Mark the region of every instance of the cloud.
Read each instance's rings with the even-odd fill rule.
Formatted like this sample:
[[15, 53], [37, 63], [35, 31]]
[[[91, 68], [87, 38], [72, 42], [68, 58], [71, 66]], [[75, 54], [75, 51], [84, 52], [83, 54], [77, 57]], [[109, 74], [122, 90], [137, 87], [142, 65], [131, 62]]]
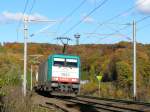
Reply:
[[93, 23], [94, 22], [94, 18], [93, 18], [89, 16], [86, 17], [86, 14], [84, 14], [83, 13], [82, 18], [84, 18], [83, 22], [88, 23]]
[[150, 0], [144, 0], [146, 1], [140, 0], [136, 0], [136, 4], [139, 4], [137, 7], [138, 10], [143, 13], [150, 14]]
[[93, 23], [94, 21], [95, 20], [91, 17], [86, 17], [83, 21], [86, 23]]
[[28, 16], [29, 18], [29, 20], [47, 20], [49, 19], [45, 16], [41, 15], [37, 13], [35, 13], [31, 15], [24, 14], [23, 16], [23, 13], [20, 12], [14, 13], [6, 11], [5, 11], [1, 13], [0, 16], [0, 21], [1, 23], [14, 22], [18, 21], [23, 20], [23, 17]]

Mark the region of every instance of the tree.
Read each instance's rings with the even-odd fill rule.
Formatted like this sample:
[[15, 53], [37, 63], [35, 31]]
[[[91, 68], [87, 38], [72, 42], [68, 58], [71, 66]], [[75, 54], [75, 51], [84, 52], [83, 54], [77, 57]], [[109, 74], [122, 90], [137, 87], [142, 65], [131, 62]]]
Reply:
[[116, 68], [117, 78], [118, 86], [122, 87], [123, 88], [127, 87], [127, 89], [130, 89], [132, 84], [132, 69], [130, 68], [132, 68], [129, 64], [124, 61], [120, 61], [116, 63]]
[[143, 65], [140, 70], [140, 72], [139, 70], [141, 77], [142, 75], [142, 79], [139, 79], [143, 81], [144, 85], [148, 86], [150, 83], [150, 64], [145, 62], [144, 64], [143, 62]]
[[93, 65], [91, 65], [90, 70], [90, 77], [89, 77], [91, 82], [94, 82], [95, 78], [95, 66]]

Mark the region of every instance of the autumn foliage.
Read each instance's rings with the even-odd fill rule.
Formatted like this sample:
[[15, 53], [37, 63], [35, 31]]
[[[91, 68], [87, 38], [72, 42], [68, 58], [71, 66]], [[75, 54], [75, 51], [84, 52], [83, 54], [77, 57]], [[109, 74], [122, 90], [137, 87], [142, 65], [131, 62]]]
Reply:
[[[132, 98], [132, 83], [133, 81], [132, 72], [133, 57], [132, 59], [133, 54], [132, 43], [126, 42], [118, 42], [120, 43], [112, 44], [89, 44], [81, 45], [75, 46], [77, 45], [71, 45], [67, 47], [67, 53], [70, 54], [75, 55], [79, 55], [81, 59], [81, 64], [82, 68], [81, 72], [82, 76], [81, 75], [82, 80], [87, 80], [90, 82], [89, 83], [83, 86], [82, 89], [83, 94], [92, 94], [97, 95], [98, 93], [98, 88], [96, 76], [100, 73], [104, 74], [102, 79], [101, 86], [101, 96], [106, 97], [128, 98]], [[137, 47], [137, 82], [138, 98], [142, 100], [145, 100], [150, 97], [149, 92], [150, 94], [150, 86], [149, 88], [150, 82], [150, 45], [138, 44]], [[4, 76], [2, 75], [8, 74], [9, 70], [16, 71], [15, 70], [17, 66], [13, 66], [14, 64], [16, 65], [20, 64], [20, 71], [22, 72], [23, 65], [22, 61], [19, 60], [24, 58], [23, 57], [23, 44], [21, 43], [4, 43], [6, 44], [2, 47], [1, 45], [0, 52], [0, 58], [3, 60], [0, 60], [0, 66], [4, 68], [0, 74], [1, 81]], [[44, 56], [39, 60], [41, 61], [46, 59], [48, 55], [53, 54], [63, 53], [62, 52], [62, 46], [58, 45], [43, 43], [44, 44], [34, 43], [29, 43], [28, 46], [28, 55], [39, 54]], [[9, 63], [12, 63], [12, 66], [9, 67], [10, 69], [8, 70]], [[29, 61], [28, 64], [29, 65], [31, 64], [31, 61]], [[4, 57], [4, 55], [8, 56], [9, 57]], [[30, 66], [27, 68], [29, 69], [31, 67]], [[30, 60], [30, 57], [27, 59]], [[15, 72], [13, 73], [16, 74]], [[89, 88], [91, 89], [86, 89]]]

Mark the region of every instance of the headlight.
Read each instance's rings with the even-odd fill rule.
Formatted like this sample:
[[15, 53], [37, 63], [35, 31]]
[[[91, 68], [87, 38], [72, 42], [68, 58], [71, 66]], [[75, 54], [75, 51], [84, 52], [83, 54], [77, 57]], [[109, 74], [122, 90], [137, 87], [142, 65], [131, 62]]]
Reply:
[[52, 88], [53, 87], [57, 87], [59, 85], [56, 83], [51, 83]]

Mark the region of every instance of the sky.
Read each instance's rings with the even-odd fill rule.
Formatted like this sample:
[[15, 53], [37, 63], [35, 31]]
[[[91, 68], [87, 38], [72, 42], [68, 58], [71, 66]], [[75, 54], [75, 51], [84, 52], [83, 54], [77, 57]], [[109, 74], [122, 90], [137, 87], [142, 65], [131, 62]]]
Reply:
[[[136, 24], [137, 32], [136, 37], [138, 42], [146, 44], [150, 43], [150, 0], [1, 0], [0, 7], [0, 42], [24, 42], [24, 33], [23, 29], [24, 25], [23, 18], [27, 16], [29, 20], [35, 20], [28, 22], [28, 42], [49, 43], [55, 44], [59, 44], [61, 42], [55, 38], [60, 37], [68, 37], [72, 39], [69, 43], [71, 44], [75, 44], [74, 34], [81, 34], [80, 41], [81, 44], [107, 44], [116, 43], [120, 41], [132, 41], [132, 24], [134, 19], [138, 23]], [[26, 9], [25, 7], [25, 3], [28, 3]], [[30, 35], [35, 34], [32, 36]]]

